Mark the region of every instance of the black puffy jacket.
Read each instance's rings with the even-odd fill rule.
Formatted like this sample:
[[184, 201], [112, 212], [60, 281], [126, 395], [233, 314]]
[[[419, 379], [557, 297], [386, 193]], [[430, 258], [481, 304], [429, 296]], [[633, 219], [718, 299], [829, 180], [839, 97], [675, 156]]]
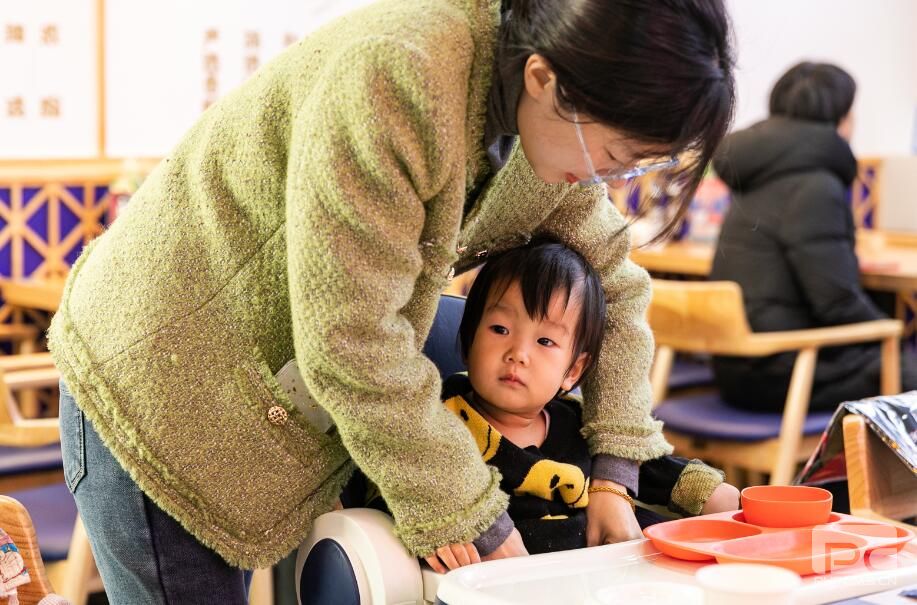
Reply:
[[[734, 193], [719, 239], [711, 279], [737, 281], [741, 286], [749, 323], [754, 332], [789, 330], [853, 323], [885, 317], [859, 285], [859, 271], [855, 248], [855, 229], [847, 195], [858, 166], [849, 146], [831, 125], [775, 117], [728, 136], [713, 162], [717, 172]], [[723, 396], [734, 405], [755, 409], [782, 409], [795, 357], [794, 352], [758, 359], [719, 357], [714, 360], [715, 375]], [[834, 408], [840, 401], [878, 394], [874, 376], [879, 358], [878, 346], [848, 346], [819, 351], [811, 408]]]

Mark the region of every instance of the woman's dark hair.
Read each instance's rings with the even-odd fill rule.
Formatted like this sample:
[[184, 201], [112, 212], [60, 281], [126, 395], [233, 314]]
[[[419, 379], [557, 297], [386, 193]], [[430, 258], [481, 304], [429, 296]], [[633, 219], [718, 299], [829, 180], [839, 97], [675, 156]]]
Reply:
[[679, 185], [674, 201], [676, 212], [657, 238], [673, 233], [688, 206], [718, 145], [730, 127], [735, 105], [735, 88], [730, 20], [721, 0], [502, 0], [512, 10], [500, 34], [508, 57], [505, 69], [520, 74], [529, 56], [536, 53], [546, 58], [557, 76], [558, 104], [567, 113], [577, 110], [578, 115], [622, 131], [636, 142], [656, 146], [668, 153], [681, 154], [681, 165], [670, 178]]
[[573, 340], [573, 362], [584, 352], [589, 356], [578, 384], [586, 378], [593, 368], [601, 349], [605, 319], [605, 300], [600, 279], [590, 264], [577, 252], [553, 240], [537, 239], [524, 246], [507, 251], [490, 259], [482, 268], [475, 279], [469, 292], [459, 330], [462, 355], [467, 358], [489, 296], [500, 298], [513, 283], [519, 283], [526, 311], [532, 319], [542, 319], [546, 317], [552, 297], [559, 292], [564, 296], [565, 308], [573, 298], [581, 304]]
[[838, 66], [826, 63], [803, 62], [794, 66], [781, 76], [771, 91], [769, 107], [771, 116], [784, 116], [804, 120], [830, 123], [836, 126], [850, 112], [856, 92], [856, 83], [850, 74]]

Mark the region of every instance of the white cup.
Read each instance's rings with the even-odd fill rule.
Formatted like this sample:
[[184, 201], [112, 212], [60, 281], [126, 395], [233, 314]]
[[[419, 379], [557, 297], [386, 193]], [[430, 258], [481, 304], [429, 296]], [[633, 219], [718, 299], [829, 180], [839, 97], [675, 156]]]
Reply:
[[758, 564], [731, 563], [733, 564], [714, 564], [706, 566], [697, 571], [695, 578], [703, 589], [705, 605], [734, 605], [738, 603], [745, 605], [791, 605], [793, 601], [793, 593], [801, 584], [801, 577], [793, 571], [774, 566]]

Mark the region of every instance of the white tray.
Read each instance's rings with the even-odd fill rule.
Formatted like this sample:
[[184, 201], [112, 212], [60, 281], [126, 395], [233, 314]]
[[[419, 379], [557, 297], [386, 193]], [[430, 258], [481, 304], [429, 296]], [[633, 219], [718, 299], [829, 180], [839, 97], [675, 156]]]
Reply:
[[[568, 604], [573, 605], [610, 605], [614, 603], [649, 602], [658, 605], [691, 605], [701, 602], [701, 594], [694, 577], [696, 570], [712, 563], [680, 561], [661, 554], [646, 538], [612, 545], [489, 562], [458, 569], [444, 576], [437, 591], [437, 599], [448, 605]], [[876, 555], [863, 562], [823, 575], [807, 576], [794, 596], [794, 605], [824, 603], [884, 591], [917, 583], [917, 545], [914, 540], [896, 555]]]

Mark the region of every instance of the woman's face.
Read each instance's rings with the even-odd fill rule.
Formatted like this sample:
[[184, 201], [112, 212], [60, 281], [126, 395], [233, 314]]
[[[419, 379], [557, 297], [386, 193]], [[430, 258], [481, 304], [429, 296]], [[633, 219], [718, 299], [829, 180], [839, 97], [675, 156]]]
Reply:
[[[522, 146], [526, 156], [539, 178], [548, 183], [574, 183], [592, 176], [576, 131], [573, 115], [565, 115], [556, 102], [556, 77], [545, 59], [538, 54], [530, 56], [525, 66], [524, 85], [517, 110], [517, 122]], [[642, 158], [664, 155], [664, 151], [630, 140], [619, 130], [594, 122], [588, 122], [588, 117], [579, 115], [585, 147], [591, 159], [595, 172], [600, 173], [626, 168]], [[616, 186], [624, 183], [612, 181], [611, 185]]]

